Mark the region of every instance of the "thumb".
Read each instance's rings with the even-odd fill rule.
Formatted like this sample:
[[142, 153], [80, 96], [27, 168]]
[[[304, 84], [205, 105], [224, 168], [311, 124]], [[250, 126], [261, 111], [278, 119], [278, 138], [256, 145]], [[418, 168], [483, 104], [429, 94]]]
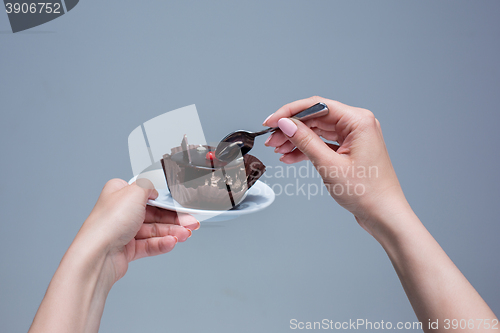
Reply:
[[131, 185], [138, 185], [136, 186], [142, 189], [142, 193], [144, 196], [145, 202], [146, 202], [150, 199], [154, 200], [158, 197], [158, 193], [150, 179], [144, 178], [139, 178]]
[[304, 154], [308, 157], [311, 162], [316, 166], [325, 165], [323, 166], [336, 165], [339, 157], [337, 153], [333, 150], [313, 131], [307, 126], [299, 120], [291, 118], [281, 118], [278, 122], [278, 126], [288, 139], [291, 142]]

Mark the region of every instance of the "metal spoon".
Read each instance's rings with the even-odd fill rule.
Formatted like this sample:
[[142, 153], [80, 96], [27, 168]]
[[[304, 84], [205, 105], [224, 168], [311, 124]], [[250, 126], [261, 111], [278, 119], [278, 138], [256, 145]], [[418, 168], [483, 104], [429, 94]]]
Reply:
[[[215, 151], [215, 155], [218, 160], [226, 162], [229, 162], [235, 159], [241, 153], [242, 156], [248, 153], [253, 147], [255, 137], [271, 132], [277, 131], [278, 127], [270, 128], [257, 132], [252, 132], [244, 130], [239, 130], [231, 133], [224, 137], [218, 145]], [[329, 110], [325, 103], [318, 103], [292, 117], [303, 121], [310, 119], [327, 115]]]

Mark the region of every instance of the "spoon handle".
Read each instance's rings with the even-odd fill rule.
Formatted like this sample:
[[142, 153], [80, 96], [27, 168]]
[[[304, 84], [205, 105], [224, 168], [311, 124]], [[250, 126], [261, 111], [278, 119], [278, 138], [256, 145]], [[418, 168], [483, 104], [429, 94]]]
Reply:
[[[310, 119], [327, 115], [329, 112], [329, 110], [325, 103], [318, 103], [307, 109], [300, 112], [291, 118], [294, 118], [303, 121]], [[279, 127], [270, 127], [266, 129], [265, 130], [253, 133], [252, 136], [259, 136], [267, 133], [276, 131]]]
[[252, 133], [251, 135], [254, 137], [259, 136], [265, 134], [269, 132], [273, 132], [277, 130], [278, 129], [280, 128], [278, 127], [270, 127], [266, 129], [261, 131]]
[[294, 118], [303, 121], [310, 119], [327, 115], [329, 112], [329, 110], [326, 104], [322, 103], [318, 103], [307, 109], [300, 112], [291, 118]]

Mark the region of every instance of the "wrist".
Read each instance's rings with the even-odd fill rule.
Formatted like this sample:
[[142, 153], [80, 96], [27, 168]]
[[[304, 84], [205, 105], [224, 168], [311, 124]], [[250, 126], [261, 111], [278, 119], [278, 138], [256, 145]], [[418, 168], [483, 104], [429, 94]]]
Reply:
[[395, 244], [408, 235], [413, 233], [416, 229], [420, 229], [423, 225], [408, 204], [398, 207], [394, 207], [385, 215], [376, 217], [373, 222], [372, 235], [386, 250], [391, 244]]
[[68, 249], [50, 283], [44, 298], [31, 327], [29, 332], [66, 332], [69, 328], [75, 332], [97, 331], [107, 296], [113, 284], [113, 280], [104, 268], [107, 256], [105, 252], [94, 247], [88, 246], [77, 237]]
[[385, 248], [389, 242], [392, 242], [407, 234], [416, 228], [423, 226], [407, 201], [401, 189], [394, 191], [390, 194], [386, 192], [383, 198], [379, 198], [370, 210], [367, 216], [362, 220], [357, 218], [362, 227], [366, 230]]
[[77, 273], [82, 280], [88, 281], [92, 281], [102, 287], [99, 291], [107, 294], [111, 288], [114, 282], [114, 272], [109, 264], [110, 249], [109, 244], [92, 233], [88, 232], [82, 227], [64, 256], [61, 262], [61, 266], [68, 266]]

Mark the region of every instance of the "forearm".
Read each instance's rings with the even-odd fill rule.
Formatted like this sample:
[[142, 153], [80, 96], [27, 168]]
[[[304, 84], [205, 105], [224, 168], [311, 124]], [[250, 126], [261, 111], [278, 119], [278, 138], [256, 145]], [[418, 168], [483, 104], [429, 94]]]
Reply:
[[[426, 229], [408, 205], [402, 205], [401, 211], [378, 223], [379, 227], [374, 236], [379, 241], [386, 251], [400, 279], [404, 289], [418, 318], [422, 323], [424, 331], [429, 332], [449, 331], [445, 327], [445, 320], [464, 319], [469, 323], [470, 318], [474, 320], [474, 328], [469, 331], [478, 332], [479, 324], [481, 319], [496, 319], [495, 315], [477, 292], [442, 249], [437, 242]], [[428, 321], [434, 322], [439, 319], [438, 330], [430, 330]]]
[[103, 311], [106, 298], [113, 283], [113, 279], [109, 272], [105, 271], [106, 257], [105, 249], [93, 246], [77, 237], [64, 256], [56, 272], [49, 285], [48, 289], [35, 317], [29, 332], [49, 332], [53, 333], [66, 332], [98, 332], [100, 321]]

